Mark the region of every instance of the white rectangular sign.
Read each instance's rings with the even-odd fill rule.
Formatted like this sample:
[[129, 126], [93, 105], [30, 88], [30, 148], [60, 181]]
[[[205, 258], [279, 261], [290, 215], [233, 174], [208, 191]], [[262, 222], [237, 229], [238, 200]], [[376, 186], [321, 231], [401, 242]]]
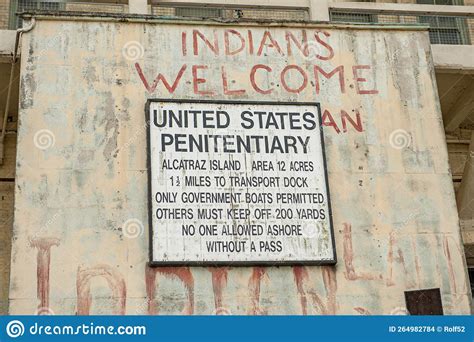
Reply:
[[198, 101], [194, 102], [157, 100], [150, 100], [147, 105], [149, 182], [151, 265], [252, 264], [334, 264], [336, 260], [319, 104], [262, 102], [255, 103]]

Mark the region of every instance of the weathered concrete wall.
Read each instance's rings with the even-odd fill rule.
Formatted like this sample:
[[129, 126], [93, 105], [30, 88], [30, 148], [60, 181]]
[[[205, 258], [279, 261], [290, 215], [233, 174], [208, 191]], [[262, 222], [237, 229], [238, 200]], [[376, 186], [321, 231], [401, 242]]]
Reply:
[[[202, 314], [222, 313], [245, 314], [398, 314], [405, 305], [404, 291], [440, 287], [445, 314], [468, 314], [470, 299], [456, 209], [427, 33], [422, 31], [411, 31], [314, 26], [296, 27], [225, 25], [207, 25], [42, 20], [23, 39], [14, 232], [10, 292], [10, 313], [53, 312], [57, 314], [166, 314], [171, 313]], [[160, 98], [319, 101], [322, 107], [338, 264], [334, 267], [148, 268], [147, 187], [144, 106], [147, 98]], [[225, 44], [225, 31], [233, 28], [247, 44], [237, 53], [240, 37], [228, 30], [229, 45]], [[305, 33], [310, 44], [300, 44]], [[254, 43], [249, 45], [249, 30]]]

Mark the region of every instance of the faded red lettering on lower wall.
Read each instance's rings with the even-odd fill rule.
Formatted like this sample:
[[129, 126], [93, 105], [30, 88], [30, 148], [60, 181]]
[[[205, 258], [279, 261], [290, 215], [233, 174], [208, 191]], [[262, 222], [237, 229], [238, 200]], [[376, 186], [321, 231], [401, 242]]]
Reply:
[[45, 309], [49, 308], [50, 288], [50, 270], [51, 246], [59, 246], [60, 241], [58, 238], [50, 237], [43, 237], [41, 238], [36, 238], [30, 239], [30, 246], [37, 249], [37, 295], [39, 302], [38, 309]]
[[322, 277], [326, 293], [326, 297], [324, 301], [315, 288], [311, 286], [309, 279], [309, 275], [307, 267], [303, 266], [293, 267], [293, 272], [298, 294], [300, 298], [301, 309], [303, 315], [308, 315], [308, 297], [309, 297], [315, 310], [324, 315], [334, 315], [337, 311], [337, 283], [335, 270], [335, 266], [321, 266]]
[[294, 266], [293, 269], [293, 273], [296, 286], [298, 294], [300, 299], [300, 303], [303, 316], [308, 314], [308, 302], [305, 290], [304, 289], [304, 282], [307, 280], [308, 276], [308, 272], [306, 267], [302, 266]]
[[[387, 245], [385, 278], [378, 272], [362, 272], [354, 265], [355, 255], [352, 228], [350, 224], [344, 223], [342, 233], [343, 262], [339, 265], [346, 280], [351, 281], [361, 280], [375, 281], [388, 287], [394, 286], [401, 280], [405, 279], [405, 288], [419, 288], [423, 286], [421, 274], [421, 262], [416, 249], [416, 244], [412, 237], [408, 238], [411, 251], [402, 250], [397, 240], [402, 237], [392, 231], [388, 237]], [[312, 268], [295, 265], [292, 269], [296, 291], [285, 295], [294, 297], [299, 301], [302, 315], [306, 315], [315, 312], [328, 315], [340, 312], [337, 298], [338, 282], [336, 275], [336, 266], [323, 266]], [[127, 290], [125, 280], [115, 267], [105, 264], [100, 264], [89, 268], [79, 267], [76, 276], [77, 306], [77, 315], [90, 315], [93, 298], [91, 287], [92, 280], [97, 277], [105, 278], [112, 293], [108, 299], [113, 299], [112, 314], [126, 314]], [[182, 313], [188, 315], [195, 314], [195, 286], [193, 274], [189, 267], [159, 267], [153, 268], [147, 266], [145, 270], [146, 292], [146, 302], [149, 314], [159, 314], [159, 303], [157, 299], [158, 275], [180, 281], [184, 287], [186, 302]], [[60, 244], [60, 239], [51, 237], [30, 239], [30, 246], [37, 250], [37, 296], [39, 300], [38, 308], [48, 309], [50, 305], [50, 286], [51, 248]], [[246, 288], [250, 299], [250, 304], [246, 310], [248, 314], [255, 315], [268, 314], [267, 310], [262, 308], [262, 284], [268, 280], [268, 267], [252, 267]], [[453, 293], [464, 293], [467, 284], [457, 282], [455, 265], [452, 258], [462, 256], [462, 251], [454, 238], [442, 237], [440, 240], [445, 258], [439, 267], [446, 267], [450, 288]], [[225, 314], [230, 312], [223, 295], [228, 283], [229, 267], [208, 267], [214, 298], [214, 314]], [[349, 308], [360, 314], [368, 315], [381, 309], [369, 305], [369, 309], [363, 306], [356, 306]], [[412, 263], [414, 271], [408, 268]], [[411, 273], [413, 278], [405, 277]], [[402, 277], [396, 276], [402, 273]]]
[[260, 307], [261, 283], [263, 279], [266, 274], [266, 271], [264, 267], [253, 267], [251, 276], [248, 283], [249, 293], [251, 301], [251, 306], [249, 310], [248, 309], [248, 314], [253, 315], [265, 315], [268, 313]]
[[146, 266], [146, 288], [148, 307], [148, 315], [155, 315], [159, 313], [158, 306], [158, 302], [156, 298], [156, 279], [158, 274], [161, 274], [167, 277], [177, 279], [181, 281], [185, 287], [187, 299], [187, 303], [181, 314], [188, 315], [192, 315], [194, 312], [194, 279], [189, 267], [152, 267]]
[[450, 284], [451, 289], [453, 293], [466, 293], [467, 289], [467, 285], [466, 282], [462, 282], [458, 289], [456, 278], [456, 274], [455, 269], [453, 263], [453, 257], [452, 250], [449, 245], [454, 245], [456, 251], [462, 261], [464, 253], [456, 241], [450, 243], [449, 239], [454, 240], [452, 237], [444, 236], [443, 239], [443, 244], [444, 254], [446, 258], [448, 268]]
[[103, 277], [107, 282], [112, 293], [111, 297], [116, 301], [115, 306], [112, 312], [115, 315], [124, 315], [126, 310], [126, 284], [121, 274], [109, 265], [102, 264], [87, 268], [83, 268], [79, 267], [77, 273], [76, 285], [77, 291], [77, 315], [89, 315], [92, 302], [91, 287], [91, 279], [98, 277]]
[[343, 236], [343, 257], [346, 271], [344, 273], [347, 280], [360, 280], [358, 279], [367, 280], [374, 280], [383, 278], [381, 274], [373, 274], [361, 272], [356, 272], [354, 264], [354, 254], [352, 236], [352, 228], [350, 224], [344, 223]]
[[354, 310], [358, 312], [359, 314], [364, 315], [371, 315], [371, 313], [368, 309], [361, 307], [354, 307]]
[[227, 280], [228, 268], [226, 267], [211, 267], [207, 269], [212, 273], [212, 284], [214, 296], [215, 310], [215, 314], [222, 314], [226, 313], [226, 309], [223, 303], [223, 291], [227, 284]]
[[402, 250], [398, 247], [396, 247], [396, 242], [395, 233], [392, 231], [389, 236], [389, 244], [387, 258], [387, 266], [386, 287], [395, 286], [394, 271], [394, 267], [395, 263], [402, 265], [405, 276], [406, 274], [405, 281], [405, 285], [407, 289], [416, 288], [416, 281], [408, 279], [408, 273], [409, 275], [408, 269], [406, 265], [405, 258]]
[[326, 292], [327, 300], [326, 310], [326, 314], [331, 315], [335, 315], [337, 310], [336, 293], [337, 295], [337, 281], [336, 274], [334, 266], [322, 266], [322, 272], [323, 280]]

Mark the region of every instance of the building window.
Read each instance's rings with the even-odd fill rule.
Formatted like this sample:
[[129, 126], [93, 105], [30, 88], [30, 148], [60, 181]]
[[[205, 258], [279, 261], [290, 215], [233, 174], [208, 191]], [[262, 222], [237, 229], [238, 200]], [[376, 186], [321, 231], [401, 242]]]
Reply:
[[420, 4], [443, 5], [463, 5], [463, 1], [461, 0], [417, 0], [417, 3]]
[[14, 29], [22, 27], [23, 23], [22, 19], [17, 16], [16, 17], [16, 13], [27, 11], [36, 10], [43, 10], [56, 11], [64, 9], [63, 3], [56, 1], [52, 1], [47, 2], [43, 1], [27, 0], [11, 0], [10, 19], [10, 28]]
[[[430, 40], [432, 44], [448, 44], [452, 45], [469, 44], [469, 36], [467, 30], [466, 20], [462, 18], [442, 16], [418, 16], [418, 22], [430, 25], [429, 32]], [[417, 0], [417, 4], [446, 5], [462, 5], [463, 1], [449, 0]]]
[[377, 22], [376, 17], [376, 16], [371, 14], [365, 13], [355, 13], [339, 12], [333, 11], [335, 12], [331, 12], [331, 21], [342, 22], [346, 22], [367, 23], [373, 23]]
[[175, 12], [176, 16], [186, 17], [205, 18], [218, 18], [223, 17], [223, 14], [221, 9], [216, 8], [194, 7], [177, 7]]

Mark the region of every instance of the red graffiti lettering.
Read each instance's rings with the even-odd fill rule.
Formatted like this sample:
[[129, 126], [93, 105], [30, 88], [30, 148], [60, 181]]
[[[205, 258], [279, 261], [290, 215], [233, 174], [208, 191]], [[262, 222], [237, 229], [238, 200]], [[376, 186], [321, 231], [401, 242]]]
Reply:
[[263, 69], [268, 72], [272, 72], [272, 68], [268, 66], [262, 64], [258, 64], [251, 68], [250, 79], [251, 83], [254, 90], [261, 94], [269, 94], [273, 91], [273, 87], [265, 90], [258, 86], [255, 79], [255, 75], [258, 69]]
[[305, 288], [309, 282], [309, 276], [307, 268], [302, 266], [293, 267], [294, 278], [299, 296], [303, 315], [308, 315], [308, 310], [307, 306], [308, 302], [306, 292], [312, 300], [315, 309], [321, 314], [328, 315], [335, 315], [337, 311], [336, 292], [337, 294], [337, 284], [335, 272], [335, 268], [331, 266], [321, 267], [324, 285], [326, 290], [326, 302], [319, 296], [313, 288], [305, 290]]
[[323, 34], [326, 38], [331, 37], [329, 33], [325, 31], [317, 31], [314, 36], [316, 41], [327, 50], [328, 54], [327, 56], [323, 56], [319, 54], [316, 54], [316, 57], [321, 60], [329, 60], [334, 57], [334, 52], [333, 48], [329, 45], [329, 43], [323, 40], [320, 36], [320, 34]]
[[346, 271], [344, 272], [346, 279], [351, 280], [357, 280], [361, 279], [366, 280], [370, 280], [383, 279], [381, 274], [377, 275], [373, 275], [368, 273], [360, 273], [356, 272], [353, 263], [354, 259], [354, 255], [352, 239], [352, 229], [350, 224], [344, 223], [343, 240], [343, 258], [345, 263], [345, 267]]
[[[239, 32], [233, 29], [227, 29], [229, 30], [225, 30], [224, 34], [225, 54], [231, 56], [229, 55], [234, 55], [238, 53], [244, 49], [245, 47], [245, 40]], [[238, 38], [240, 42], [240, 46], [237, 48], [233, 50], [231, 50], [230, 43], [230, 35]]]
[[192, 67], [193, 85], [194, 93], [200, 95], [206, 95], [210, 96], [214, 95], [214, 92], [209, 90], [200, 90], [198, 85], [206, 83], [207, 81], [206, 79], [198, 76], [198, 70], [204, 70], [208, 69], [208, 67], [204, 65], [193, 65]]
[[[303, 69], [300, 67], [296, 65], [288, 65], [282, 70], [281, 75], [281, 81], [283, 88], [287, 91], [291, 93], [299, 93], [307, 86], [308, 80], [307, 76]], [[302, 77], [302, 81], [301, 85], [297, 88], [290, 88], [287, 83], [286, 80], [286, 75], [289, 70], [297, 70], [298, 72]]]
[[302, 37], [301, 41], [294, 36], [292, 32], [288, 31], [285, 32], [285, 37], [287, 44], [287, 53], [289, 57], [293, 54], [291, 46], [293, 46], [292, 45], [291, 41], [303, 55], [303, 56], [308, 57], [309, 55], [308, 42], [307, 38], [307, 34], [305, 30], [302, 30]]
[[182, 313], [185, 315], [192, 315], [194, 312], [194, 279], [189, 267], [159, 267], [153, 268], [147, 266], [145, 275], [146, 279], [146, 288], [148, 307], [148, 315], [154, 315], [158, 314], [158, 303], [156, 299], [156, 279], [158, 273], [166, 276], [166, 277], [178, 279], [183, 283], [186, 291], [187, 303]]
[[172, 85], [170, 85], [164, 76], [160, 72], [156, 77], [152, 85], [150, 86], [144, 75], [139, 63], [135, 63], [135, 67], [139, 76], [148, 92], [151, 93], [155, 91], [158, 84], [161, 81], [170, 94], [174, 93], [183, 75], [183, 74], [187, 67], [185, 64], [182, 66]]
[[357, 94], [378, 94], [378, 90], [374, 89], [361, 89], [361, 84], [359, 83], [363, 83], [368, 82], [366, 78], [359, 75], [359, 70], [370, 70], [372, 66], [366, 65], [357, 65], [352, 67], [353, 73]]
[[91, 289], [91, 279], [98, 277], [103, 277], [107, 281], [108, 285], [112, 292], [112, 298], [116, 301], [115, 308], [112, 313], [115, 315], [124, 315], [126, 308], [126, 285], [122, 276], [119, 272], [109, 265], [102, 264], [89, 268], [83, 268], [79, 267], [77, 273], [76, 285], [77, 289], [77, 315], [89, 315], [92, 301]]
[[[269, 48], [273, 48], [277, 50], [280, 55], [284, 55], [277, 41], [274, 39], [269, 31], [265, 31], [260, 43], [260, 45], [257, 54], [259, 56], [261, 56], [263, 51], [264, 47], [267, 47], [266, 52]], [[269, 40], [269, 44], [267, 44], [267, 40]]]
[[34, 238], [30, 240], [30, 246], [37, 249], [37, 296], [39, 300], [38, 308], [49, 308], [50, 290], [50, 269], [51, 247], [54, 246], [59, 246], [60, 241], [58, 238], [48, 237], [44, 237], [42, 238]]
[[243, 95], [247, 92], [243, 89], [239, 89], [233, 90], [229, 89], [227, 74], [225, 69], [222, 65], [221, 72], [223, 84], [224, 94], [227, 95]]
[[347, 121], [354, 127], [356, 131], [361, 132], [363, 131], [362, 123], [361, 119], [360, 114], [357, 110], [353, 110], [355, 111], [356, 120], [354, 121], [346, 111], [342, 110], [341, 111], [341, 119], [343, 130], [344, 133], [348, 131], [347, 128]]
[[265, 269], [262, 267], [254, 267], [248, 284], [251, 301], [251, 309], [247, 312], [251, 315], [264, 315], [268, 313], [260, 307], [261, 282], [266, 273]]
[[199, 55], [199, 51], [198, 36], [205, 44], [215, 55], [219, 55], [219, 48], [217, 35], [215, 31], [213, 33], [213, 37], [214, 41], [212, 44], [199, 30], [195, 29], [193, 31], [193, 51], [195, 56]]
[[318, 66], [314, 66], [314, 69], [316, 94], [320, 94], [321, 87], [319, 77], [319, 73], [327, 79], [329, 79], [337, 73], [339, 78], [339, 85], [341, 92], [341, 93], [345, 93], [344, 67], [344, 66], [340, 65], [329, 72], [325, 72], [322, 68]]
[[214, 297], [215, 306], [215, 310], [216, 314], [221, 314], [224, 307], [223, 300], [223, 290], [227, 284], [227, 280], [228, 268], [224, 267], [216, 268], [212, 267], [207, 269], [212, 273], [212, 282]]
[[328, 110], [324, 110], [323, 112], [322, 119], [322, 125], [324, 126], [333, 127], [336, 132], [340, 134], [340, 130], [333, 118], [331, 114]]

